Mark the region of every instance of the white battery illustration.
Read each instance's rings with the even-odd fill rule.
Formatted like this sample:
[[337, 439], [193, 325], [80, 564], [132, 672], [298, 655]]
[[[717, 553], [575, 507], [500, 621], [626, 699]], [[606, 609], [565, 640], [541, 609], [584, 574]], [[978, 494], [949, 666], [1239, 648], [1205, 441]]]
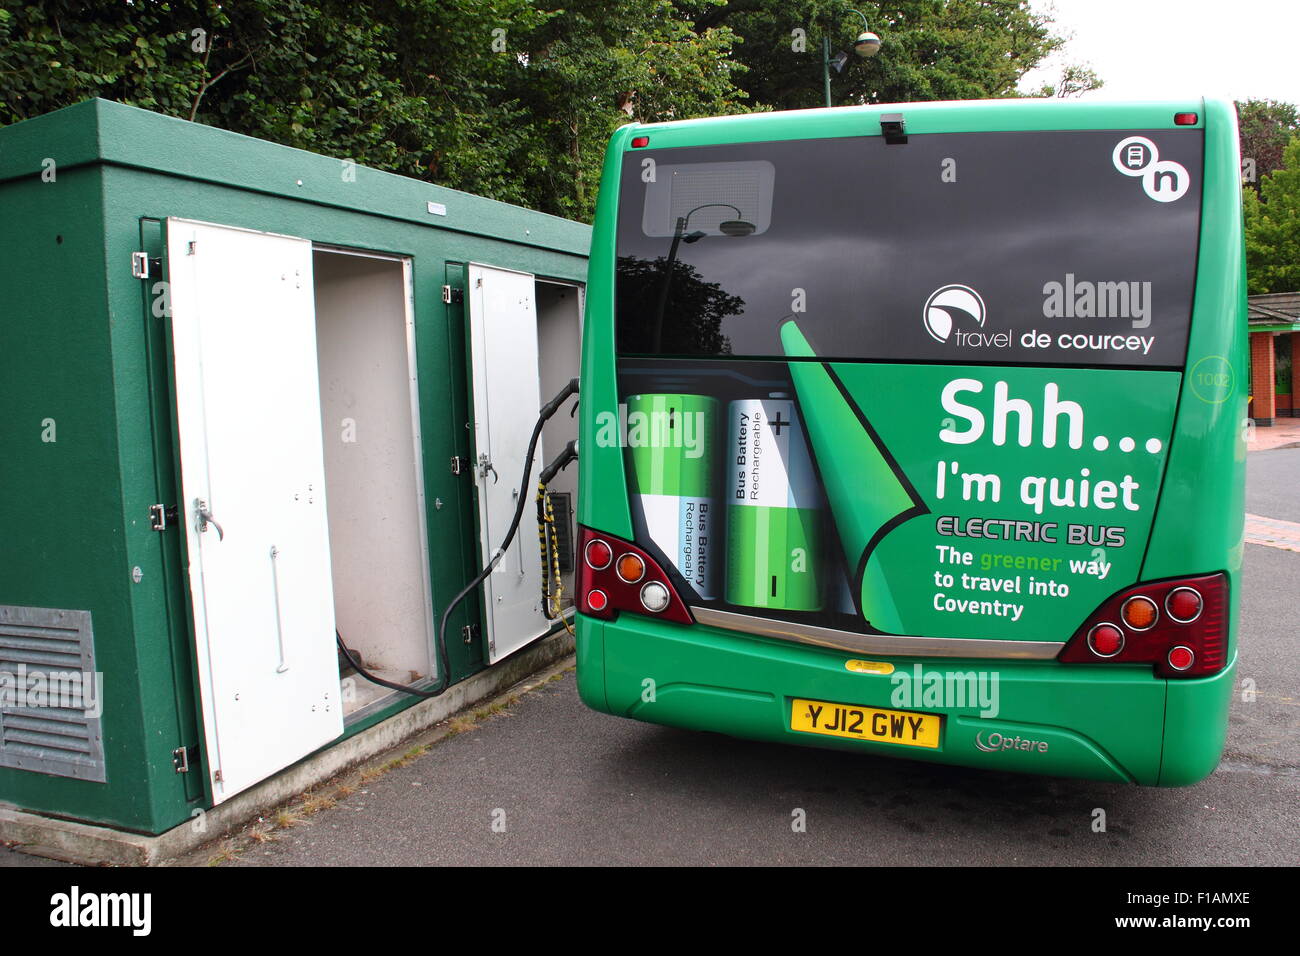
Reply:
[[733, 401], [728, 407], [728, 464], [724, 486], [727, 497], [727, 560], [725, 598], [729, 603], [753, 607], [808, 611], [821, 609], [823, 586], [820, 571], [822, 543], [821, 523], [824, 501], [794, 402], [777, 393], [774, 397]]

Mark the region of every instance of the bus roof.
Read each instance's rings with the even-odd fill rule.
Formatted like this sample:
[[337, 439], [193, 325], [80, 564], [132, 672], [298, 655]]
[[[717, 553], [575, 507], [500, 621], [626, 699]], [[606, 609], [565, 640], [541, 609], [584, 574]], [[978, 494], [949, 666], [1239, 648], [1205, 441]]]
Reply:
[[1174, 114], [1195, 113], [1197, 118], [1191, 128], [1202, 127], [1209, 109], [1232, 109], [1230, 103], [1192, 97], [1178, 100], [1123, 101], [1117, 100], [1064, 101], [1059, 99], [1033, 98], [888, 104], [753, 113], [626, 126], [615, 132], [611, 146], [627, 148], [633, 135], [650, 136], [650, 148], [880, 134], [880, 119], [884, 114], [902, 113], [908, 135], [952, 132], [1174, 128]]

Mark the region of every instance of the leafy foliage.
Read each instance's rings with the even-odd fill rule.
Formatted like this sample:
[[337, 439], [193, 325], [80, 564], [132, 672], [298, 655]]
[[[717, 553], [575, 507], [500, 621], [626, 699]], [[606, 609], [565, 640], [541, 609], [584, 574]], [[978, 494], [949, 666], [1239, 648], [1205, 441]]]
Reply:
[[[885, 41], [880, 53], [869, 60], [850, 55], [842, 71], [832, 74], [832, 100], [835, 105], [1009, 97], [1015, 96], [1019, 79], [1062, 46], [1063, 40], [1051, 33], [1051, 18], [1033, 11], [1023, 0], [896, 0], [887, 3], [864, 4], [868, 27]], [[724, 3], [675, 0], [677, 7], [692, 18], [697, 30], [726, 24], [743, 40], [736, 57], [749, 69], [737, 80], [753, 101], [782, 109], [824, 106], [821, 39], [828, 37], [832, 59], [839, 50], [850, 51], [864, 24], [845, 0], [807, 0], [779, 3], [768, 0], [728, 0]], [[1071, 94], [1101, 85], [1092, 72], [1075, 66], [1071, 70]]]
[[[824, 0], [248, 0], [232, 3], [185, 0], [0, 0], [0, 124], [7, 124], [99, 96], [579, 219], [590, 219], [605, 141], [622, 123], [821, 105], [821, 35], [831, 36], [833, 50], [849, 49], [862, 24], [842, 3]], [[1019, 78], [1060, 46], [1049, 19], [1020, 0], [897, 0], [875, 7], [871, 27], [886, 40], [882, 54], [870, 61], [853, 57], [833, 82], [836, 103], [1012, 96]], [[1071, 80], [1075, 91], [1096, 82], [1085, 70]], [[791, 47], [795, 28], [806, 33], [803, 51]]]
[[1281, 165], [1283, 151], [1292, 137], [1300, 134], [1300, 118], [1295, 105], [1271, 100], [1248, 100], [1236, 104], [1244, 169], [1253, 172], [1253, 177], [1247, 180], [1258, 193], [1260, 177], [1271, 173]]
[[1253, 294], [1300, 291], [1300, 137], [1292, 139], [1283, 151], [1281, 165], [1270, 174], [1260, 179], [1258, 196], [1248, 184], [1243, 189], [1245, 218], [1248, 292]]

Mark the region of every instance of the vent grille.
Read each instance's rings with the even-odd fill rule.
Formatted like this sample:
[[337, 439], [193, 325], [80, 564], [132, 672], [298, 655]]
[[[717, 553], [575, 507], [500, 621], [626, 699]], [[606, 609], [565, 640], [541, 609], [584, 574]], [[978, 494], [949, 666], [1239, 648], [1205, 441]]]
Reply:
[[[100, 711], [99, 686], [83, 687], [86, 680], [97, 681], [90, 612], [85, 611], [8, 606], [0, 606], [0, 766], [98, 782], [106, 781]], [[18, 697], [33, 692], [32, 675], [43, 675], [47, 697], [39, 702]]]
[[555, 536], [558, 550], [558, 560], [560, 572], [566, 573], [573, 572], [572, 498], [569, 492], [557, 493], [549, 493], [553, 512]]

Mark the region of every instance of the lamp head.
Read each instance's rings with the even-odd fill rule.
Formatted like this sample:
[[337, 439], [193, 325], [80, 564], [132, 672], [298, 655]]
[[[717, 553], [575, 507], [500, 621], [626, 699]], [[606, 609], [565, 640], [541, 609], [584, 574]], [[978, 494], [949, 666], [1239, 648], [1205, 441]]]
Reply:
[[734, 220], [725, 220], [719, 223], [718, 228], [724, 235], [734, 237], [740, 237], [747, 236], [753, 233], [756, 227], [752, 222], [736, 219]]
[[869, 58], [874, 56], [881, 50], [881, 40], [877, 35], [869, 31], [865, 31], [858, 36], [854, 44], [854, 50], [856, 54], [864, 58]]

